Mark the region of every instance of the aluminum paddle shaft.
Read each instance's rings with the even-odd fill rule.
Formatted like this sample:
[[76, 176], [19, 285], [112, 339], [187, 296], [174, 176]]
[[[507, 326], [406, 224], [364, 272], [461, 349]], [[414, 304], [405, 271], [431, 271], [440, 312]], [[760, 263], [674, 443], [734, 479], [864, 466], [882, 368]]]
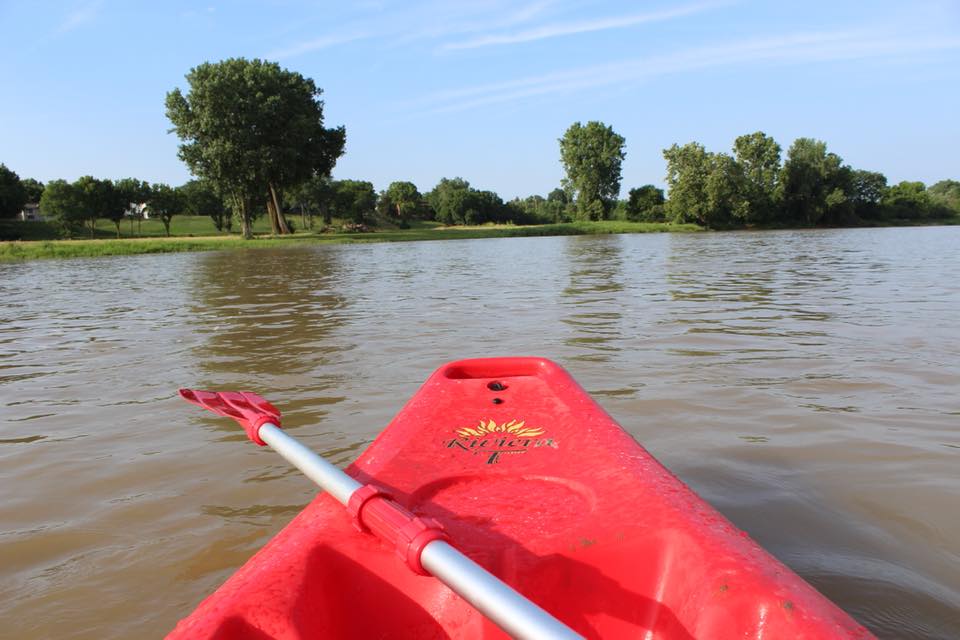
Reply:
[[242, 425], [253, 442], [271, 447], [346, 507], [353, 516], [358, 527], [395, 544], [398, 555], [417, 573], [434, 576], [510, 635], [524, 640], [577, 639], [582, 637], [558, 620], [452, 546], [439, 523], [428, 518], [417, 517], [374, 486], [363, 485], [280, 429], [280, 415], [277, 409], [257, 395], [249, 393], [194, 391], [182, 389], [179, 394], [186, 400], [221, 415], [232, 418]]
[[318, 486], [332, 495], [339, 502], [346, 505], [354, 492], [362, 488], [361, 484], [338, 468], [321, 457], [298, 440], [287, 434], [273, 424], [267, 423], [259, 428], [259, 436], [274, 450], [299, 469]]
[[[434, 539], [422, 547], [419, 561], [424, 569], [470, 603], [512, 637], [526, 640], [577, 639], [582, 637], [442, 539]], [[259, 428], [260, 438], [317, 484], [344, 505], [348, 505], [352, 496], [365, 487], [273, 424], [266, 423]]]

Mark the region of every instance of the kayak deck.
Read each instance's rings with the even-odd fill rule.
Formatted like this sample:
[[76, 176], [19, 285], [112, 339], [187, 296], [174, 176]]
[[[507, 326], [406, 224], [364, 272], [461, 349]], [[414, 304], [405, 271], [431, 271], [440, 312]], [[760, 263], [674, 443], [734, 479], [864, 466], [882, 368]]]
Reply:
[[[867, 638], [868, 632], [741, 532], [670, 473], [605, 413], [562, 368], [544, 359], [501, 358], [453, 362], [437, 370], [347, 472], [360, 482], [375, 484], [416, 514], [440, 521], [455, 547], [584, 636], [599, 638]], [[170, 638], [501, 638], [505, 634], [436, 579], [415, 574], [380, 539], [357, 530], [341, 504], [322, 493], [285, 528], [174, 630]]]

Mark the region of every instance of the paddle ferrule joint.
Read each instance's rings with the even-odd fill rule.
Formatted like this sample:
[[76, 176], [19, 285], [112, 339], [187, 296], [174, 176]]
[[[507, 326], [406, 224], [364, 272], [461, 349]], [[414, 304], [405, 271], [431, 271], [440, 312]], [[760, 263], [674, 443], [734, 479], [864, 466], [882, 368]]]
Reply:
[[265, 424], [272, 424], [279, 427], [279, 416], [262, 415], [249, 422], [245, 421], [241, 423], [249, 439], [259, 446], [266, 446], [267, 443], [260, 438], [259, 433], [261, 427]]
[[353, 492], [346, 507], [354, 518], [354, 525], [359, 531], [372, 533], [384, 540], [394, 544], [397, 555], [411, 570], [420, 575], [431, 575], [423, 567], [420, 560], [421, 554], [425, 546], [435, 540], [449, 540], [439, 521], [429, 518], [418, 517], [395, 501], [381, 489], [369, 484]]

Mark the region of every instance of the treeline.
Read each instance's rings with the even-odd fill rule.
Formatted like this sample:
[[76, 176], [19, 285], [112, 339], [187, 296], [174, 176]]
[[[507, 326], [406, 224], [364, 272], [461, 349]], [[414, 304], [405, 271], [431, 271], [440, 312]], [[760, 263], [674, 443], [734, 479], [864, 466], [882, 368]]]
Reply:
[[829, 151], [825, 142], [809, 138], [797, 138], [781, 162], [781, 145], [761, 131], [735, 138], [731, 154], [707, 152], [701, 144], [694, 142], [664, 150], [663, 154], [667, 162], [667, 182], [670, 196], [663, 206], [643, 215], [643, 219], [663, 219], [679, 222], [693, 222], [712, 228], [722, 228], [756, 225], [789, 226], [853, 226], [885, 221], [915, 221], [946, 219], [960, 214], [960, 182], [947, 179], [928, 188], [921, 182], [904, 181], [891, 186], [882, 173], [854, 168], [843, 163], [841, 157]]
[[[566, 172], [558, 191], [504, 203], [495, 192], [475, 189], [463, 178], [445, 178], [423, 196], [411, 182], [395, 182], [377, 197], [368, 181], [332, 181], [330, 172], [345, 149], [345, 128], [324, 129], [321, 91], [311, 80], [262, 60], [233, 59], [198, 66], [187, 74], [189, 89], [185, 96], [178, 88], [167, 94], [167, 113], [181, 142], [179, 154], [194, 175], [208, 180], [235, 207], [249, 236], [249, 210], [266, 196], [268, 212], [276, 218], [283, 200], [323, 211], [328, 221], [333, 210], [361, 225], [367, 212], [379, 207], [382, 214], [394, 211], [401, 226], [409, 216], [429, 217], [446, 224], [477, 224], [512, 221], [517, 224], [617, 218], [695, 223], [714, 228], [749, 225], [842, 225], [889, 218], [929, 219], [954, 215], [949, 204], [940, 203], [956, 191], [952, 183], [937, 184], [931, 196], [921, 183], [903, 183], [890, 187], [880, 173], [854, 170], [818, 141], [801, 137], [792, 146], [781, 164], [781, 146], [762, 132], [738, 137], [732, 155], [707, 152], [701, 144], [675, 145], [665, 151], [669, 200], [652, 184], [633, 189], [625, 201], [618, 200], [626, 141], [609, 126], [599, 122], [573, 123], [559, 140], [561, 161]], [[273, 232], [285, 232], [282, 215]]]
[[413, 219], [434, 220], [451, 226], [496, 223], [531, 224], [613, 219], [656, 222], [695, 223], [708, 227], [854, 225], [901, 221], [935, 221], [960, 215], [960, 182], [946, 179], [927, 188], [922, 182], [902, 182], [890, 186], [884, 174], [850, 167], [821, 141], [799, 137], [783, 155], [779, 143], [761, 131], [741, 136], [734, 141], [731, 154], [709, 152], [697, 141], [665, 149], [667, 193], [652, 184], [630, 189], [626, 199], [619, 199], [626, 141], [609, 126], [597, 121], [572, 124], [558, 141], [565, 177], [547, 196], [534, 195], [505, 202], [495, 191], [477, 189], [461, 177], [445, 178], [424, 194], [410, 181], [395, 181], [378, 194], [370, 181], [332, 179], [332, 169], [345, 151], [345, 127], [324, 128], [322, 92], [313, 81], [270, 62], [240, 58], [199, 65], [187, 74], [188, 91], [173, 90], [166, 95], [166, 112], [181, 143], [177, 153], [197, 179], [177, 188], [130, 178], [114, 181], [85, 176], [73, 182], [54, 180], [45, 185], [31, 179], [22, 179], [0, 164], [0, 217], [14, 217], [26, 202], [39, 202], [41, 211], [69, 235], [87, 226], [92, 236], [98, 219], [112, 220], [119, 234], [123, 218], [138, 219], [145, 211], [162, 222], [169, 236], [171, 218], [178, 214], [209, 215], [219, 231], [229, 231], [236, 220], [244, 237], [251, 237], [253, 219], [267, 214], [274, 235], [293, 232], [291, 213], [301, 215], [301, 226], [313, 228], [316, 215], [328, 229], [335, 218], [348, 222], [348, 230], [364, 230], [368, 225], [388, 222], [404, 228]]
[[505, 202], [493, 191], [476, 189], [462, 178], [444, 178], [429, 192], [422, 194], [416, 185], [408, 181], [396, 181], [377, 194], [371, 182], [352, 180], [335, 180], [325, 177], [316, 177], [289, 193], [286, 201], [287, 211], [292, 213], [319, 212], [325, 225], [330, 225], [333, 217], [351, 221], [355, 225], [364, 225], [374, 221], [389, 223], [404, 228], [414, 219], [436, 221], [446, 225], [477, 225], [489, 223], [534, 224], [564, 220], [564, 208], [568, 201], [564, 192], [558, 190], [550, 196], [550, 200], [537, 196]]
[[[288, 230], [296, 228], [291, 218], [297, 216], [303, 229], [331, 230], [335, 217], [351, 232], [386, 223], [405, 228], [413, 220], [433, 220], [447, 225], [514, 224], [521, 225], [609, 219], [645, 222], [693, 222], [713, 229], [752, 226], [845, 226], [902, 221], [935, 221], [960, 215], [960, 181], [943, 180], [928, 188], [921, 182], [902, 182], [889, 186], [884, 174], [850, 168], [818, 141], [802, 138], [793, 143], [784, 162], [780, 161], [780, 145], [760, 132], [736, 138], [733, 155], [707, 152], [701, 144], [692, 143], [663, 150], [668, 168], [669, 199], [653, 184], [630, 189], [627, 199], [593, 199], [569, 188], [556, 188], [545, 197], [538, 194], [505, 202], [493, 191], [475, 189], [463, 178], [444, 178], [425, 195], [410, 181], [396, 181], [378, 194], [371, 182], [315, 176], [285, 193], [279, 212]], [[0, 217], [13, 217], [28, 203], [39, 203], [42, 214], [69, 237], [87, 228], [92, 238], [97, 220], [105, 219], [114, 223], [119, 238], [123, 221], [129, 222], [131, 235], [144, 216], [160, 220], [168, 236], [174, 215], [209, 216], [218, 232], [231, 232], [239, 214], [208, 181], [192, 180], [178, 187], [131, 178], [110, 181], [86, 175], [73, 182], [57, 179], [45, 184], [30, 178], [22, 179], [0, 164]], [[266, 203], [247, 208], [249, 219], [271, 214]]]
[[672, 146], [662, 152], [667, 164], [668, 199], [662, 189], [650, 184], [630, 189], [626, 199], [618, 199], [625, 140], [603, 123], [574, 124], [559, 141], [566, 175], [561, 186], [544, 196], [533, 195], [504, 202], [496, 192], [476, 189], [464, 178], [443, 178], [432, 190], [422, 195], [412, 182], [395, 182], [378, 195], [370, 182], [315, 177], [288, 195], [287, 208], [302, 211], [322, 211], [327, 225], [332, 215], [362, 224], [374, 213], [403, 227], [412, 217], [452, 225], [474, 225], [490, 223], [541, 224], [610, 219], [643, 222], [695, 223], [714, 229], [759, 226], [853, 226], [883, 222], [936, 221], [960, 216], [960, 181], [943, 180], [928, 188], [920, 181], [904, 181], [890, 186], [882, 173], [851, 168], [823, 142], [808, 138], [797, 138], [783, 159], [780, 144], [761, 131], [736, 138], [731, 154], [709, 152], [698, 142]]
[[83, 176], [72, 183], [61, 179], [44, 184], [34, 179], [22, 180], [4, 165], [0, 165], [0, 217], [14, 217], [29, 203], [38, 204], [44, 217], [58, 226], [67, 238], [86, 227], [93, 238], [97, 221], [103, 219], [113, 222], [119, 239], [122, 221], [128, 220], [131, 226], [145, 217], [161, 220], [168, 237], [173, 216], [180, 214], [210, 216], [219, 231], [230, 231], [232, 223], [231, 213], [212, 187], [194, 179], [176, 188], [162, 183], [153, 184], [134, 178], [112, 180]]

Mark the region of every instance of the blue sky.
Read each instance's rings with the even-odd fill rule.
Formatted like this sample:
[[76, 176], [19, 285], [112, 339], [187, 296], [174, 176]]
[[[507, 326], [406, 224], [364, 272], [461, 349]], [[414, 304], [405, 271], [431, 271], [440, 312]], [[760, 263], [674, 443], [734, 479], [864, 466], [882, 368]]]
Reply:
[[730, 1], [628, 2], [523, 0], [300, 2], [282, 0], [221, 2], [82, 0], [42, 2], [0, 0], [0, 75], [0, 161], [24, 177], [73, 179], [85, 174], [107, 178], [134, 177], [180, 185], [190, 176], [176, 156], [177, 141], [164, 114], [164, 95], [174, 87], [186, 88], [184, 76], [196, 64], [237, 56], [268, 58], [314, 79], [324, 90], [327, 124], [347, 126], [347, 152], [334, 171], [335, 178], [370, 179], [379, 190], [394, 180], [411, 180], [426, 192], [442, 177], [462, 176], [479, 188], [496, 190], [503, 198], [549, 192], [562, 179], [557, 140], [573, 121], [602, 120], [627, 139], [622, 191], [647, 183], [664, 184], [663, 147], [695, 140], [716, 151], [728, 151], [737, 135], [763, 129], [786, 149], [796, 136], [818, 137], [854, 167], [882, 171], [891, 181], [960, 178], [960, 1], [923, 2], [788, 2]]

